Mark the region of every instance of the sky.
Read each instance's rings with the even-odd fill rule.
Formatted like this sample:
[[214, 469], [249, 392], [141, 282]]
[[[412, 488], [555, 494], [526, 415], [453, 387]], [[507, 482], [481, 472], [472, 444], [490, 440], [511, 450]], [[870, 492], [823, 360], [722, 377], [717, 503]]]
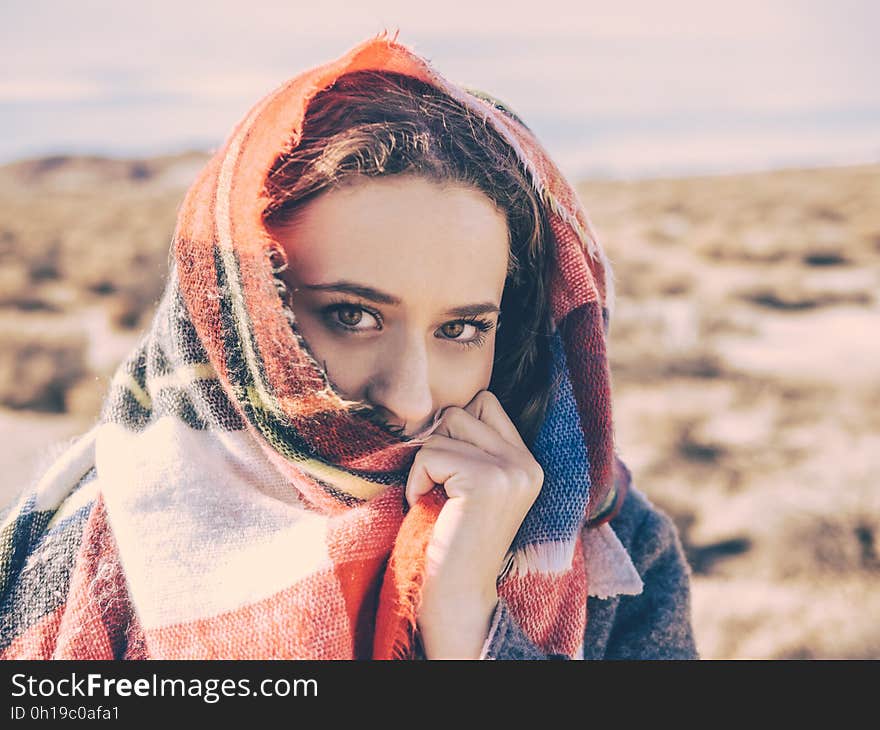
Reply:
[[863, 0], [739, 0], [735, 3], [687, 0], [561, 0], [552, 3], [455, 0], [427, 4], [386, 0], [307, 2], [272, 0], [152, 0], [148, 3], [125, 0], [2, 0], [0, 16], [0, 162], [51, 154], [89, 153], [120, 157], [215, 149], [258, 98], [297, 73], [340, 56], [351, 47], [387, 28], [453, 81], [483, 89], [504, 100], [526, 121], [568, 176], [630, 178], [880, 162], [880, 45], [874, 37], [880, 25], [880, 3]]

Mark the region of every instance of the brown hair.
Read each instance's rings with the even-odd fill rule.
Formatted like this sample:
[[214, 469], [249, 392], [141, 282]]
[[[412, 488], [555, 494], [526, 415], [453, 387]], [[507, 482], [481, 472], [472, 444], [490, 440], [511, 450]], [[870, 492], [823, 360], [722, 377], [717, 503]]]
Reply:
[[[552, 247], [545, 244], [549, 231], [543, 208], [526, 171], [507, 142], [490, 125], [440, 90], [415, 78], [385, 71], [360, 71], [341, 76], [334, 85], [316, 94], [308, 106], [300, 140], [293, 150], [278, 157], [267, 178], [266, 189], [270, 201], [263, 215], [266, 226], [278, 226], [294, 221], [298, 210], [309, 200], [355, 175], [372, 176], [406, 173], [419, 175], [435, 182], [466, 184], [486, 194], [506, 216], [509, 236], [508, 273], [501, 302], [502, 327], [497, 330], [493, 370], [489, 390], [495, 394], [528, 445], [532, 445], [543, 420], [550, 395], [549, 373], [551, 324], [547, 278]], [[480, 92], [473, 92], [509, 114], [509, 110]]]

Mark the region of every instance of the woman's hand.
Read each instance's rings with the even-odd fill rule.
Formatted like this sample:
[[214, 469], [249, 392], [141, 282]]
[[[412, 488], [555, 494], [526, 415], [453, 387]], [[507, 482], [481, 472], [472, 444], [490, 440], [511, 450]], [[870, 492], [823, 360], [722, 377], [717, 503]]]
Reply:
[[426, 571], [418, 617], [423, 644], [428, 658], [478, 658], [487, 637], [491, 618], [497, 604], [496, 580], [507, 552], [525, 516], [540, 492], [544, 474], [495, 396], [483, 389], [463, 408], [450, 406], [444, 410], [439, 425], [418, 452], [411, 468], [406, 488], [406, 497], [410, 507], [439, 484], [444, 486], [448, 498], [440, 512], [426, 553]]

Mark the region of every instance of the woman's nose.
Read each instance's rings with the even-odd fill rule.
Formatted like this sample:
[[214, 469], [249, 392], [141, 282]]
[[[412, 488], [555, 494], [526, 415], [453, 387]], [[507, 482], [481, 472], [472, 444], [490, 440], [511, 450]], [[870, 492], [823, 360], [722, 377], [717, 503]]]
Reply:
[[430, 379], [430, 366], [426, 346], [422, 338], [414, 336], [400, 341], [398, 346], [391, 342], [384, 348], [379, 363], [379, 371], [372, 380], [368, 395], [371, 403], [390, 413], [390, 419], [394, 425], [405, 429], [404, 434], [408, 436], [415, 434], [430, 424], [434, 414], [434, 401]]

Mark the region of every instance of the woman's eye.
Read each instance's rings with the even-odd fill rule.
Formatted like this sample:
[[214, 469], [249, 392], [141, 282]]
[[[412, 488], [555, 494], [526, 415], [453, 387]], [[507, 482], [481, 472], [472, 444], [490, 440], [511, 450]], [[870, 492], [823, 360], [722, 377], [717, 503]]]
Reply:
[[354, 307], [344, 307], [337, 310], [337, 313], [341, 321], [348, 326], [356, 326], [361, 321], [364, 311]]
[[[464, 322], [453, 322], [444, 325], [441, 328], [445, 336], [451, 339], [455, 339], [468, 340], [473, 339], [474, 335], [479, 331], [475, 325]], [[474, 331], [470, 337], [463, 337], [461, 336], [466, 327], [471, 327]]]
[[[341, 329], [350, 330], [365, 330], [371, 328], [368, 326], [359, 326], [364, 320], [365, 315], [373, 319], [375, 323], [373, 326], [380, 324], [375, 316], [360, 306], [348, 304], [341, 304], [339, 305], [334, 305], [325, 310], [325, 315], [331, 325]], [[369, 319], [365, 322], [369, 326]]]
[[[360, 305], [345, 303], [337, 303], [329, 306], [323, 310], [323, 315], [330, 327], [350, 333], [358, 333], [382, 329], [382, 321], [380, 316]], [[442, 334], [441, 338], [465, 347], [472, 347], [481, 345], [485, 340], [485, 333], [494, 326], [491, 322], [480, 320], [469, 321], [465, 320], [456, 320], [442, 325], [440, 329]], [[371, 319], [364, 320], [365, 316]]]
[[[447, 339], [463, 346], [470, 347], [482, 345], [485, 340], [485, 333], [493, 327], [492, 323], [479, 320], [473, 322], [463, 321], [457, 321], [448, 323], [442, 326], [441, 330]], [[470, 327], [473, 331], [469, 337], [461, 337], [464, 329]]]

